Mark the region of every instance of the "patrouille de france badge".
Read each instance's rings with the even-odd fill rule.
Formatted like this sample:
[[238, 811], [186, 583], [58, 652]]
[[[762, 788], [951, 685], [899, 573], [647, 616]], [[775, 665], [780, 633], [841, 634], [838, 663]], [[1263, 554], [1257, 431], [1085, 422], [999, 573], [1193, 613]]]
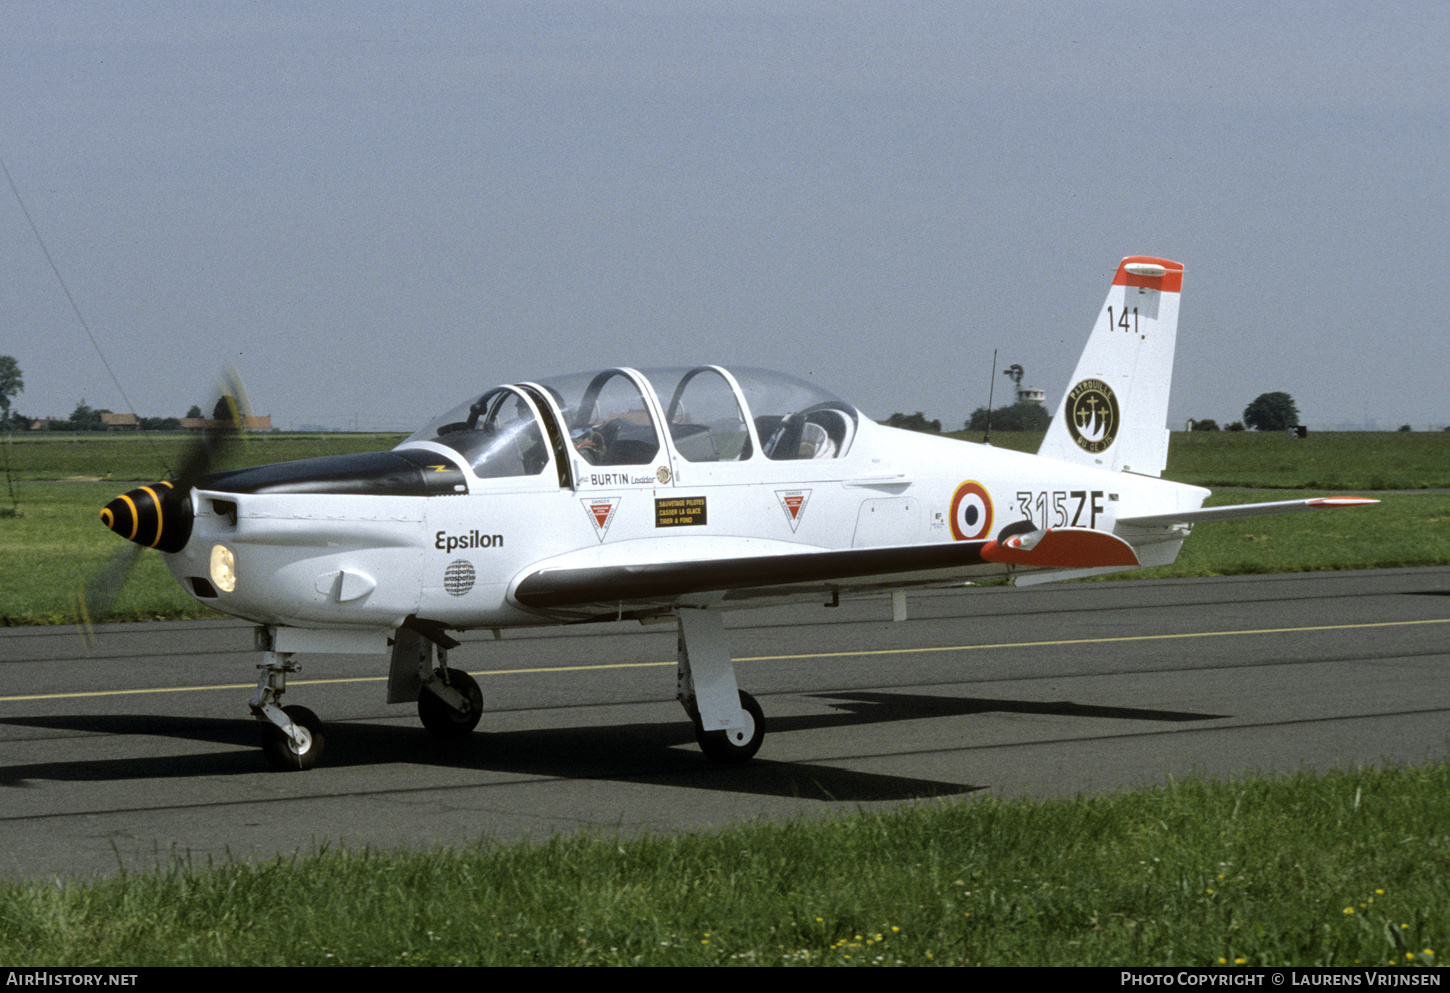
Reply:
[[1085, 379], [1074, 386], [1068, 395], [1064, 413], [1069, 434], [1079, 447], [1088, 453], [1099, 453], [1111, 446], [1119, 430], [1120, 418], [1119, 406], [1115, 393], [1106, 383], [1098, 379]]

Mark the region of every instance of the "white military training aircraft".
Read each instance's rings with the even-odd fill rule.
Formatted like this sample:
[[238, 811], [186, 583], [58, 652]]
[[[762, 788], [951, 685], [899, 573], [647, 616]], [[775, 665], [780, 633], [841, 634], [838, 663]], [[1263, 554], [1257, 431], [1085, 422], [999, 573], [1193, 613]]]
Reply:
[[1036, 456], [880, 426], [834, 395], [796, 378], [754, 369], [713, 366], [639, 370], [623, 367], [492, 387], [437, 419], [391, 450], [212, 473], [202, 456], [169, 481], [131, 490], [100, 512], [107, 526], [142, 546], [160, 548], [182, 588], [208, 607], [255, 622], [264, 665], [250, 709], [266, 726], [265, 753], [277, 768], [310, 768], [324, 747], [320, 721], [305, 707], [279, 705], [297, 653], [390, 654], [389, 702], [416, 701], [423, 725], [440, 737], [467, 734], [479, 723], [483, 697], [475, 680], [446, 661], [457, 631], [674, 616], [679, 630], [678, 696], [708, 757], [743, 762], [760, 748], [766, 723], [754, 698], [738, 689], [721, 614], [728, 609], [852, 592], [962, 586], [1003, 577], [1021, 585], [1171, 563], [1195, 522], [1377, 502], [1343, 496], [1201, 510], [1208, 489], [1161, 480], [1168, 447], [1166, 420], [1183, 266], [1137, 255], [1121, 262], [1067, 391]]

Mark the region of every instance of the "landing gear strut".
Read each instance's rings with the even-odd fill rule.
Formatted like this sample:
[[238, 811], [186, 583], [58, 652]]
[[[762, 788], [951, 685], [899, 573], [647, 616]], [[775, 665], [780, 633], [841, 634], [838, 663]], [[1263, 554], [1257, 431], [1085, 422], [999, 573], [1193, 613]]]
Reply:
[[721, 613], [712, 609], [680, 608], [675, 611], [679, 623], [677, 697], [693, 722], [697, 739], [704, 754], [712, 760], [723, 763], [747, 762], [759, 751], [765, 735], [765, 723], [762, 710], [753, 696], [738, 689]]
[[273, 768], [282, 771], [303, 771], [313, 768], [322, 754], [325, 742], [320, 719], [308, 708], [294, 705], [282, 707], [279, 702], [285, 690], [286, 674], [300, 671], [300, 667], [292, 661], [292, 653], [277, 653], [268, 647], [265, 651], [256, 693], [250, 703], [252, 714], [266, 724], [262, 744], [265, 757]]
[[470, 733], [480, 722], [483, 706], [482, 692], [476, 681], [467, 672], [447, 667], [448, 648], [457, 647], [458, 642], [439, 637], [441, 631], [428, 637], [413, 628], [399, 627], [394, 634], [388, 685], [388, 704], [416, 701], [420, 721], [431, 734], [444, 739], [460, 738]]

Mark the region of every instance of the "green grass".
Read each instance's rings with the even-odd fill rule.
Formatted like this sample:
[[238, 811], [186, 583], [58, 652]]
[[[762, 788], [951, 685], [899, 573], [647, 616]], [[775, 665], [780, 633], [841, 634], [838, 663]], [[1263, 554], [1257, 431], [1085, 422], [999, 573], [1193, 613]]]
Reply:
[[[1298, 440], [1279, 433], [1237, 432], [1172, 432], [1165, 478], [1208, 487], [1294, 488], [1329, 490], [1364, 490], [1450, 488], [1450, 432], [1320, 432]], [[1035, 453], [1044, 435], [1039, 432], [993, 432], [993, 447]], [[955, 432], [949, 436], [970, 441], [981, 441], [980, 433]]]
[[[1173, 432], [1165, 478], [1212, 487], [1299, 488], [1346, 490], [1450, 488], [1450, 432], [1320, 432], [1299, 441], [1277, 433], [1239, 432]], [[95, 433], [73, 435], [16, 436], [5, 448], [12, 476], [20, 480], [53, 480], [87, 478], [144, 481], [164, 478], [192, 439], [182, 435], [156, 435], [154, 444], [135, 436]], [[230, 466], [261, 464], [335, 454], [389, 449], [403, 439], [400, 434], [302, 434], [252, 434], [227, 460]], [[1037, 432], [993, 432], [993, 446], [1034, 453], [1044, 436]], [[949, 436], [980, 442], [980, 433], [955, 432]]]
[[[1450, 493], [1378, 493], [1379, 505], [1197, 524], [1173, 564], [1120, 574], [1121, 578], [1155, 578], [1421, 566], [1450, 564]], [[1206, 507], [1312, 497], [1328, 494], [1312, 491], [1241, 490], [1211, 495]]]
[[[127, 554], [134, 547], [106, 529], [99, 519], [99, 510], [120, 491], [115, 483], [54, 483], [28, 482], [20, 484], [21, 498], [20, 516], [0, 517], [0, 626], [76, 622], [75, 596], [112, 556]], [[221, 616], [197, 604], [172, 578], [160, 553], [148, 550], [141, 553], [131, 578], [114, 602], [110, 620], [143, 620], [212, 617]]]
[[1450, 432], [1311, 432], [1306, 439], [1292, 439], [1285, 434], [1248, 432], [1176, 432], [1172, 435], [1166, 478], [1211, 487], [1241, 487], [1352, 490], [1450, 488]]
[[[197, 441], [193, 434], [157, 434], [149, 440], [141, 436], [91, 432], [73, 434], [14, 435], [4, 449], [10, 473], [17, 480], [107, 479], [145, 482], [167, 478], [182, 461], [184, 452]], [[274, 463], [328, 455], [385, 450], [396, 446], [405, 436], [401, 434], [324, 434], [250, 433], [230, 451], [222, 469]]]
[[331, 851], [261, 863], [203, 867], [186, 864], [104, 880], [0, 884], [0, 960], [14, 966], [273, 965], [1141, 965], [1428, 965], [1450, 952], [1450, 767], [1439, 765], [1213, 783], [1195, 780], [1130, 794], [1040, 802], [972, 799], [833, 820], [751, 825], [722, 832], [641, 837], [557, 836], [544, 843], [492, 844], [417, 852]]

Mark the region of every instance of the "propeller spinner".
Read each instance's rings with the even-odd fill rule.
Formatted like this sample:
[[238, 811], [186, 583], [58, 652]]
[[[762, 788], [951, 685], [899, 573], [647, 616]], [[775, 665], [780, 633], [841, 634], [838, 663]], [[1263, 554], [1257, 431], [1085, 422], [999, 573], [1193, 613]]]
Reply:
[[113, 499], [100, 512], [100, 519], [110, 530], [144, 547], [157, 548], [165, 552], [179, 552], [189, 539], [192, 526], [192, 511], [189, 496], [190, 486], [183, 490], [169, 480], [138, 487]]

